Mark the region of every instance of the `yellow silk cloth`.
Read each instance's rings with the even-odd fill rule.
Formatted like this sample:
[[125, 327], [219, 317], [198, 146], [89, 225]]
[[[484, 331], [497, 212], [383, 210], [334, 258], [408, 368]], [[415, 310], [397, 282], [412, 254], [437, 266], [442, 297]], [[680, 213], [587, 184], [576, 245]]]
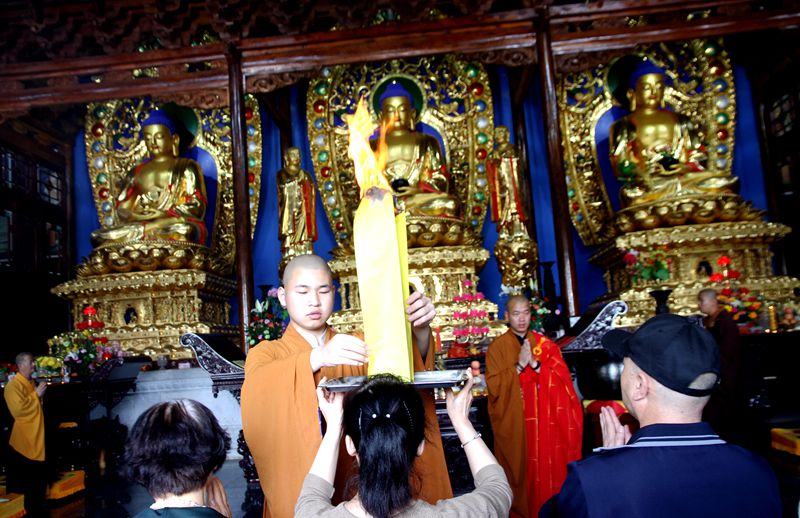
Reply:
[[386, 373], [395, 375], [407, 381], [413, 381], [413, 359], [410, 324], [407, 319], [405, 302], [409, 296], [407, 243], [405, 213], [395, 216], [393, 199], [390, 192], [373, 187], [362, 199], [354, 217], [354, 242], [359, 291], [365, 339], [369, 352], [368, 375]]

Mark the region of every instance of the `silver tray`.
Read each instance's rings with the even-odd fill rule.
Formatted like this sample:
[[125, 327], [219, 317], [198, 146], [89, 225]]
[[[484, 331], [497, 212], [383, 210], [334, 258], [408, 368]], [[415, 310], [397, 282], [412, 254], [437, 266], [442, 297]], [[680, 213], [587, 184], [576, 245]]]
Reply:
[[[466, 369], [456, 369], [452, 370], [442, 370], [415, 372], [413, 384], [418, 389], [446, 387], [452, 387], [463, 384], [467, 379]], [[359, 387], [366, 380], [367, 376], [351, 376], [327, 380], [319, 385], [332, 392], [345, 392], [353, 390]]]

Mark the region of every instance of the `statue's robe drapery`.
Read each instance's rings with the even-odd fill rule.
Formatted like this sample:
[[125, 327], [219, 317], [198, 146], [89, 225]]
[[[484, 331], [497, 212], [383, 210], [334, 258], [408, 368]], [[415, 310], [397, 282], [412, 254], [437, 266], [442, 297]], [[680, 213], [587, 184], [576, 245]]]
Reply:
[[[398, 201], [401, 207], [413, 216], [427, 216], [458, 217], [458, 200], [449, 194], [452, 189], [451, 175], [448, 171], [438, 141], [435, 137], [416, 132], [417, 139], [413, 154], [407, 159], [394, 157], [390, 151], [384, 173], [392, 186], [398, 181], [407, 182], [410, 194], [398, 194]], [[371, 141], [372, 149], [377, 149], [378, 145], [377, 141]], [[389, 137], [387, 143], [391, 146]]]
[[490, 189], [490, 204], [492, 221], [497, 224], [499, 232], [513, 235], [517, 232], [521, 231], [528, 235], [523, 225], [527, 219], [522, 203], [521, 188], [519, 181], [518, 159], [514, 157], [501, 157], [492, 158], [487, 163], [487, 178]]
[[[344, 366], [324, 367], [313, 374], [310, 365], [311, 346], [290, 324], [280, 340], [262, 342], [249, 351], [245, 366], [245, 379], [241, 394], [242, 423], [246, 441], [254, 458], [265, 497], [264, 516], [275, 518], [292, 517], [304, 478], [308, 472], [321, 442], [322, 423], [318, 411], [316, 385], [323, 376], [330, 378], [367, 375], [367, 367]], [[435, 410], [433, 397], [430, 391], [423, 391], [423, 396], [428, 424], [426, 447], [423, 454], [414, 465], [421, 482], [419, 497], [432, 503], [452, 496]], [[348, 474], [353, 473], [352, 458], [347, 455], [342, 442], [335, 484], [336, 494], [341, 500]], [[414, 368], [418, 371], [433, 369], [433, 347], [429, 346], [428, 361], [423, 361], [415, 344], [414, 351]], [[336, 333], [329, 328], [326, 341]]]
[[[116, 200], [116, 212], [121, 223], [92, 232], [92, 245], [96, 247], [105, 244], [147, 240], [175, 240], [204, 244], [207, 238], [207, 230], [203, 220], [208, 203], [203, 175], [199, 165], [194, 160], [178, 157], [171, 162], [168, 183], [159, 189], [146, 193], [138, 180], [146, 166], [152, 166], [152, 162], [140, 164], [126, 178], [126, 188], [121, 191]], [[151, 212], [158, 215], [148, 216]]]
[[488, 408], [494, 435], [495, 455], [505, 471], [514, 495], [512, 511], [523, 517], [536, 516], [540, 507], [549, 497], [558, 492], [566, 476], [568, 462], [580, 458], [583, 425], [582, 408], [574, 389], [569, 371], [556, 344], [538, 333], [528, 332], [527, 336], [532, 350], [538, 345], [543, 349], [538, 359], [542, 363], [538, 373], [527, 367], [520, 375], [516, 369], [521, 345], [519, 340], [510, 329], [491, 343], [486, 354], [486, 381], [489, 393]]
[[292, 250], [297, 251], [298, 247], [307, 253], [311, 253], [310, 245], [317, 239], [316, 216], [316, 190], [313, 181], [308, 173], [301, 170], [294, 174], [282, 169], [278, 175], [279, 211], [279, 237], [283, 244], [283, 251]]
[[627, 207], [680, 196], [727, 192], [732, 192], [737, 183], [737, 178], [721, 171], [707, 171], [707, 154], [694, 125], [687, 117], [676, 115], [672, 129], [672, 140], [645, 149], [640, 141], [640, 134], [633, 116], [628, 116], [614, 123], [610, 131], [611, 147], [611, 161], [615, 174], [624, 184], [620, 191], [620, 201], [623, 207]]

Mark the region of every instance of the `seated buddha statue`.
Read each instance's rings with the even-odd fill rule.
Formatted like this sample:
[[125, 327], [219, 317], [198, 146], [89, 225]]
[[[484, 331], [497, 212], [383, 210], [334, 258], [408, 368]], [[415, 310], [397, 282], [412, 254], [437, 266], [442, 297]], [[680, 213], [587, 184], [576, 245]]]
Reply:
[[169, 240], [205, 244], [207, 230], [203, 220], [207, 204], [204, 178], [199, 164], [193, 160], [178, 156], [179, 136], [174, 122], [163, 111], [155, 110], [142, 122], [142, 136], [151, 158], [136, 166], [126, 177], [116, 199], [116, 224], [92, 232], [91, 240], [94, 247], [138, 241]]
[[[379, 99], [381, 110], [380, 117], [381, 123], [387, 127], [385, 139], [388, 150], [385, 173], [398, 198], [399, 206], [413, 216], [427, 216], [458, 217], [459, 204], [457, 199], [449, 194], [451, 182], [442, 151], [437, 138], [416, 131], [415, 122], [417, 115], [410, 93], [398, 83], [392, 83], [386, 89]], [[377, 148], [377, 141], [372, 141], [373, 148]]]
[[610, 129], [610, 159], [616, 176], [624, 184], [620, 192], [620, 200], [623, 208], [630, 207], [687, 195], [732, 193], [736, 185], [737, 178], [721, 171], [711, 171], [707, 169], [707, 158], [703, 144], [698, 137], [696, 129], [689, 118], [664, 108], [665, 80], [663, 71], [645, 59], [631, 75], [627, 94], [631, 105], [631, 113], [613, 124]]

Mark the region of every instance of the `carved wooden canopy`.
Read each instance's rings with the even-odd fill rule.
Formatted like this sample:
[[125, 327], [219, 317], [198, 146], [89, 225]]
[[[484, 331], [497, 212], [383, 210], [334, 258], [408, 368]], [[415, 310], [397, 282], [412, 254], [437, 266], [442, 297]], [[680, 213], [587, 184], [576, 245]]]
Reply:
[[127, 0], [7, 0], [0, 11], [0, 87], [5, 94], [0, 106], [0, 117], [29, 111], [32, 107], [144, 95], [197, 95], [204, 106], [226, 104], [228, 83], [226, 55], [240, 55], [248, 93], [267, 92], [317, 72], [321, 66], [455, 52], [474, 60], [518, 66], [535, 61], [536, 25], [549, 31], [558, 69], [581, 69], [642, 43], [703, 37], [800, 25], [798, 0], [755, 1], [751, 0], [593, 0], [577, 2], [542, 0], [423, 0], [396, 3], [388, 0]]

